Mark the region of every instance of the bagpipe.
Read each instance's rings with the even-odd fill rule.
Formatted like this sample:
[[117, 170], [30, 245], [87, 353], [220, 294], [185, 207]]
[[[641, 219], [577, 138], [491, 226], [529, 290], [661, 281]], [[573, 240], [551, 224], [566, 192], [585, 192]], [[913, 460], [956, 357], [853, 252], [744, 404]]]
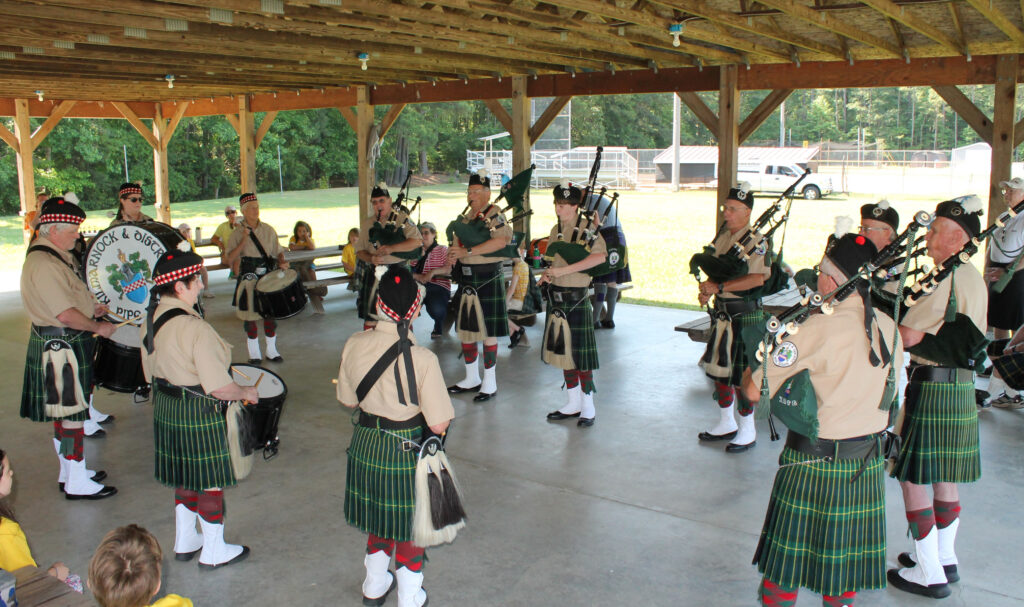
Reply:
[[[692, 256], [690, 262], [690, 271], [698, 283], [702, 282], [699, 276], [702, 270], [712, 282], [722, 283], [748, 274], [748, 260], [757, 248], [763, 245], [768, 249], [776, 231], [787, 224], [795, 190], [811, 171], [807, 169], [764, 211], [752, 225], [729, 250], [720, 255], [715, 254], [715, 242], [727, 227], [723, 221], [711, 243], [704, 247], [703, 251]], [[781, 291], [787, 283], [786, 275], [782, 268], [782, 248], [781, 243], [779, 253], [771, 263], [771, 275], [762, 286], [740, 293], [747, 297], [761, 297]]]
[[[558, 254], [569, 264], [576, 263], [588, 257], [597, 238], [604, 238], [608, 247], [608, 256], [604, 262], [583, 272], [595, 278], [625, 267], [627, 262], [625, 245], [620, 243], [617, 206], [619, 194], [615, 191], [609, 200], [606, 196], [607, 188], [603, 187], [595, 194], [597, 177], [600, 169], [603, 146], [598, 146], [581, 202], [578, 208], [576, 221], [571, 232], [567, 235], [559, 231], [554, 241], [548, 243], [543, 257], [549, 262]], [[614, 212], [616, 225], [602, 227], [602, 221]], [[603, 203], [605, 210], [604, 217], [600, 215], [599, 208]], [[614, 241], [614, 254], [612, 248], [613, 244], [610, 240]]]
[[[449, 223], [446, 229], [446, 233], [450, 246], [458, 242], [464, 247], [475, 247], [493, 238], [496, 231], [504, 226], [533, 215], [533, 210], [523, 211], [523, 201], [531, 180], [535, 164], [529, 168], [519, 173], [502, 186], [498, 197], [480, 212], [472, 216], [471, 204], [467, 204], [457, 219]], [[518, 244], [525, 236], [525, 232], [514, 232], [512, 241], [507, 245], [495, 251], [482, 254], [487, 257], [504, 258], [518, 257]], [[504, 198], [510, 204], [496, 213], [489, 213]], [[504, 215], [509, 210], [513, 210], [514, 216], [506, 222]]]
[[[376, 246], [399, 244], [407, 239], [404, 230], [406, 224], [411, 222], [412, 213], [421, 201], [421, 197], [416, 198], [411, 208], [407, 208], [403, 203], [408, 197], [408, 191], [411, 174], [411, 170], [402, 185], [398, 196], [392, 203], [390, 212], [384, 218], [379, 213], [368, 233], [368, 240]], [[402, 259], [413, 260], [418, 259], [421, 255], [421, 251], [418, 247], [408, 251], [391, 253], [391, 255]]]

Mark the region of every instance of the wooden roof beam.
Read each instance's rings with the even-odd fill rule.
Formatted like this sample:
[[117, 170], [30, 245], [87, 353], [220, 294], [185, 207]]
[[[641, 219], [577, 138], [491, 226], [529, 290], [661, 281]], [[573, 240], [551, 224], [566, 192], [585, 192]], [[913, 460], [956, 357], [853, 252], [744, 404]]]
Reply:
[[512, 116], [505, 108], [498, 99], [485, 99], [483, 101], [485, 105], [504, 128], [510, 133], [513, 131], [513, 127]]
[[4, 124], [0, 123], [0, 139], [7, 143], [10, 147], [16, 151], [19, 149], [19, 143], [17, 138]]
[[930, 23], [916, 16], [891, 0], [860, 0], [864, 4], [883, 14], [888, 18], [924, 35], [955, 53], [961, 53], [962, 45], [939, 29]]
[[718, 133], [718, 117], [716, 113], [711, 110], [695, 92], [684, 91], [677, 94], [685, 105], [689, 108], [703, 125], [713, 134]]
[[158, 149], [159, 143], [156, 138], [151, 129], [147, 128], [141, 120], [125, 103], [118, 102], [111, 103], [136, 130], [153, 149]]
[[1010, 40], [1020, 45], [1024, 45], [1024, 33], [1019, 29], [1003, 14], [1002, 10], [993, 6], [989, 0], [966, 0], [966, 2], [1006, 35]]
[[991, 119], [987, 116], [955, 85], [945, 85], [943, 86], [932, 86], [933, 90], [974, 130], [982, 140], [991, 145], [993, 136], [993, 127]]
[[358, 120], [355, 111], [350, 107], [346, 106], [342, 106], [337, 108], [338, 110], [352, 129], [355, 131], [357, 128], [357, 124]]
[[901, 53], [899, 48], [889, 42], [825, 13], [817, 11], [794, 0], [758, 0], [760, 4], [777, 9], [788, 15], [829, 31], [834, 32], [867, 45], [883, 50], [894, 56], [900, 57]]
[[69, 100], [65, 100], [56, 106], [44, 122], [31, 135], [32, 149], [35, 150], [61, 119], [68, 114], [75, 104], [75, 101]]
[[383, 118], [382, 117], [379, 136], [381, 140], [392, 127], [406, 106], [403, 102], [398, 104], [392, 104]]
[[269, 130], [279, 111], [272, 111], [265, 114], [261, 122], [254, 135], [254, 147], [258, 149], [263, 139]]
[[971, 52], [966, 37], [961, 18], [959, 6], [958, 2], [949, 2], [948, 5], [953, 26], [957, 36], [957, 40], [960, 46], [962, 54], [970, 58]]
[[752, 135], [775, 110], [793, 93], [793, 89], [780, 89], [773, 90], [762, 100], [760, 104], [753, 109], [742, 122], [739, 127], [739, 142], [742, 143]]
[[569, 102], [573, 98], [570, 96], [562, 96], [554, 98], [542, 114], [529, 129], [528, 136], [531, 145], [535, 143], [561, 111]]

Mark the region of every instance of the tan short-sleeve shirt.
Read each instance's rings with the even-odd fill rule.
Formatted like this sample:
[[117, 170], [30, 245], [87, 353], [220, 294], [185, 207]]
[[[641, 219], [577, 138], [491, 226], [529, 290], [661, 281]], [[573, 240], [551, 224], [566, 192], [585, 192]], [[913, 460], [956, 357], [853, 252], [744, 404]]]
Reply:
[[[284, 249], [280, 244], [276, 230], [271, 226], [261, 221], [255, 229], [254, 234], [259, 241], [268, 256], [275, 260]], [[226, 250], [230, 252], [245, 239], [245, 244], [241, 252], [241, 257], [262, 257], [245, 228], [245, 223], [234, 229], [227, 243]]]
[[[748, 270], [748, 275], [755, 274], [762, 274], [767, 281], [771, 274], [770, 263], [767, 259], [767, 250], [764, 244], [755, 248], [747, 260]], [[715, 255], [720, 256], [730, 250], [734, 244], [744, 236], [750, 228], [750, 225], [732, 234], [728, 229], [723, 230], [714, 243]], [[726, 299], [737, 298], [741, 296], [726, 290], [720, 297]], [[755, 238], [759, 237], [759, 233], [755, 232]]]
[[[369, 239], [369, 229], [360, 230], [360, 235], [357, 241], [356, 247], [357, 251], [367, 251], [371, 256], [375, 254], [376, 247]], [[408, 217], [402, 225], [402, 232], [406, 239], [413, 239], [422, 242], [422, 236], [419, 230]], [[388, 265], [409, 260], [392, 255], [387, 255], [383, 257], [383, 264]]]
[[[369, 413], [396, 421], [407, 420], [422, 412], [428, 426], [437, 425], [454, 418], [454, 411], [436, 355], [428, 349], [415, 345], [415, 337], [410, 333], [413, 343], [411, 350], [418, 394], [419, 406], [399, 404], [393, 365], [387, 368], [362, 402], [357, 399], [356, 390], [362, 380], [384, 352], [398, 340], [397, 325], [391, 322], [380, 321], [374, 330], [357, 333], [349, 338], [343, 349], [336, 393], [339, 402], [349, 405], [358, 403], [361, 408]], [[407, 403], [409, 400], [408, 381], [403, 360], [400, 355], [398, 366]]]
[[[589, 287], [592, 281], [592, 276], [583, 272], [575, 272], [556, 278], [552, 282], [555, 286], [575, 288], [584, 287]], [[607, 248], [604, 238], [598, 234], [593, 243], [590, 253], [599, 253], [607, 257]], [[560, 255], [555, 255], [550, 265], [555, 268], [572, 265]], [[561, 225], [561, 233], [568, 238], [571, 234], [575, 224], [575, 219]], [[549, 235], [549, 244], [557, 241], [560, 226], [556, 224], [552, 229]]]
[[110, 227], [128, 224], [135, 225], [148, 222], [152, 222], [155, 220], [153, 218], [143, 213], [140, 213], [140, 219], [136, 221], [131, 221], [124, 219], [118, 219], [116, 218], [111, 221]]
[[[233, 382], [228, 370], [231, 360], [230, 346], [222, 340], [212, 326], [200, 317], [194, 309], [178, 298], [165, 296], [155, 310], [154, 322], [170, 310], [176, 308], [184, 309], [189, 314], [170, 319], [156, 335], [153, 354], [148, 354], [146, 347], [142, 347], [142, 363], [147, 380], [160, 377], [175, 385], [184, 386], [201, 385], [206, 394], [221, 388]], [[147, 326], [143, 323], [140, 332], [144, 344]]]
[[[510, 243], [514, 237], [514, 233], [511, 225], [507, 223], [506, 219], [499, 206], [494, 204], [489, 204], [481, 214], [485, 218], [492, 218], [492, 224], [496, 226], [489, 239], [497, 237], [503, 238], [506, 244]], [[498, 262], [502, 258], [491, 256], [473, 254], [465, 257], [460, 260], [463, 265], [490, 264]], [[464, 223], [470, 223], [472, 218], [468, 219], [460, 217], [457, 221]]]
[[[956, 305], [957, 312], [965, 314], [983, 334], [987, 329], [987, 317], [988, 297], [987, 286], [982, 276], [974, 266], [968, 263], [962, 265], [938, 284], [932, 293], [921, 298], [910, 308], [901, 320], [902, 325], [934, 336], [944, 323], [945, 313], [949, 298], [951, 285], [955, 285]], [[927, 364], [935, 364], [912, 354], [911, 359], [916, 362]]]
[[28, 254], [23, 265], [20, 282], [21, 294], [23, 305], [32, 323], [39, 326], [63, 326], [56, 316], [73, 307], [89, 318], [93, 317], [95, 300], [84, 281], [72, 267], [77, 268], [77, 263], [69, 251], [61, 251], [49, 240], [43, 237], [39, 237], [31, 244], [44, 246], [57, 252], [66, 263], [62, 262], [46, 251], [35, 251]]

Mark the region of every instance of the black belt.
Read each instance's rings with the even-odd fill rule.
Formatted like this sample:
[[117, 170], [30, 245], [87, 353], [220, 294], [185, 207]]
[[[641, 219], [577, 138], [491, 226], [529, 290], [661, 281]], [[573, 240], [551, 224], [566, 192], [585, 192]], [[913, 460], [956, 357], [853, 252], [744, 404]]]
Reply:
[[32, 330], [42, 337], [75, 337], [80, 335], [85, 332], [65, 327], [41, 326], [32, 324]]
[[810, 456], [823, 458], [828, 457], [833, 460], [842, 459], [854, 460], [867, 458], [876, 451], [880, 434], [872, 434], [855, 438], [834, 440], [818, 438], [816, 442], [812, 442], [810, 438], [790, 430], [787, 434], [786, 447]]
[[172, 397], [182, 397], [184, 392], [188, 391], [213, 398], [215, 398], [205, 393], [201, 385], [187, 386], [182, 386], [174, 384], [163, 378], [153, 378], [153, 384], [159, 392]]
[[919, 383], [923, 382], [942, 383], [974, 383], [974, 372], [967, 369], [943, 367], [928, 365], [911, 365], [908, 369], [909, 382]]
[[408, 420], [397, 421], [384, 417], [375, 415], [360, 409], [358, 424], [364, 428], [391, 430], [401, 430], [427, 426], [425, 420], [421, 412]]
[[731, 317], [746, 313], [752, 312], [756, 310], [760, 304], [759, 300], [752, 301], [739, 299], [727, 299], [716, 297], [715, 304], [715, 311], [724, 313]]
[[573, 305], [584, 299], [589, 297], [589, 287], [560, 287], [552, 285], [548, 287], [548, 291], [549, 299], [552, 304], [560, 304]]

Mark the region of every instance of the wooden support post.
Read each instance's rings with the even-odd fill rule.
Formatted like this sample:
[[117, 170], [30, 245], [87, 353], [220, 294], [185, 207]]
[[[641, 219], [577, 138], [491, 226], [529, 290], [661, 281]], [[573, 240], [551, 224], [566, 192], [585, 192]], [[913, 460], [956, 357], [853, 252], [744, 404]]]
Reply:
[[369, 220], [372, 216], [372, 209], [369, 202], [370, 195], [376, 172], [369, 167], [369, 137], [374, 121], [374, 108], [369, 102], [369, 92], [366, 85], [357, 86], [357, 122], [356, 126], [357, 138], [357, 171], [359, 206], [362, 230], [368, 229]]
[[14, 135], [17, 141], [16, 160], [22, 214], [37, 210], [37, 206], [34, 177], [33, 150], [28, 99], [15, 99], [15, 128]]
[[394, 124], [406, 105], [405, 103], [391, 105], [381, 122], [379, 138], [382, 140], [390, 129]]
[[357, 118], [354, 112], [351, 107], [346, 106], [342, 106], [337, 108], [342, 115], [353, 130], [353, 131], [357, 130]]
[[988, 207], [988, 218], [993, 218], [1005, 209], [999, 185], [1001, 181], [1010, 179], [1012, 156], [1014, 147], [1014, 112], [1016, 97], [1016, 82], [1018, 63], [1018, 55], [1000, 55], [997, 59], [993, 109], [991, 170], [990, 175], [990, 193]]
[[[531, 153], [530, 124], [530, 103], [527, 94], [527, 76], [514, 76], [513, 81], [512, 106], [511, 116], [512, 128], [510, 132], [513, 140], [513, 176], [529, 167], [532, 161]], [[515, 221], [514, 230], [518, 232], [526, 232], [524, 239], [528, 242], [530, 238], [528, 216]], [[530, 211], [530, 204], [529, 189], [524, 196], [523, 211]]]
[[240, 192], [257, 192], [256, 172], [255, 137], [254, 117], [251, 107], [251, 101], [248, 95], [243, 95], [238, 98], [238, 126], [240, 153]]
[[152, 122], [152, 132], [157, 143], [153, 148], [154, 170], [154, 201], [158, 221], [168, 224], [171, 222], [168, 174], [167, 141], [167, 125], [162, 112], [162, 104], [154, 103], [154, 118]]
[[716, 219], [715, 226], [719, 226], [724, 218], [721, 209], [730, 189], [734, 186], [737, 176], [739, 133], [739, 120], [740, 92], [738, 88], [738, 74], [736, 65], [723, 65], [720, 69], [720, 87], [717, 137], [719, 155], [717, 176], [718, 180], [717, 193]]

